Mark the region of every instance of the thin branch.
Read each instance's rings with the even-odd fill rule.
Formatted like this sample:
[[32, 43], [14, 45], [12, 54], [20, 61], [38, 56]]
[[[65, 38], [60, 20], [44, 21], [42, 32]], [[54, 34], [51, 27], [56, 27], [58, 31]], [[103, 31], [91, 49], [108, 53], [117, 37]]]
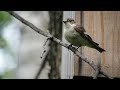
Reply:
[[[82, 58], [80, 59], [87, 63], [95, 70], [97, 76], [98, 72], [99, 74], [103, 74], [105, 76], [110, 79], [111, 79], [113, 78], [109, 76], [104, 72], [100, 70], [99, 72], [99, 70], [97, 66], [97, 64], [96, 66], [93, 62], [89, 62], [92, 60], [89, 60], [81, 55], [79, 51], [74, 47], [70, 47], [69, 45], [54, 37], [49, 33], [42, 30], [38, 28], [31, 23], [26, 20], [20, 16], [16, 13], [12, 11], [7, 11], [7, 12], [23, 23], [34, 30], [35, 31], [40, 34], [42, 34], [42, 35], [47, 37], [51, 39], [50, 40], [59, 44], [69, 49], [74, 53], [77, 55], [75, 56], [79, 56], [77, 57]], [[96, 78], [95, 76], [94, 78]]]
[[[43, 51], [42, 56], [40, 57], [42, 60], [43, 56], [44, 56], [43, 62], [40, 65], [39, 69], [38, 69], [38, 71], [35, 76], [34, 79], [38, 79], [42, 72], [45, 66], [47, 61], [48, 61], [48, 59], [46, 59], [46, 55], [47, 56], [50, 50], [50, 47], [46, 50], [46, 48], [45, 47], [46, 45], [49, 45], [51, 42], [48, 42], [49, 38], [47, 38], [43, 46], [44, 51]], [[46, 54], [45, 57], [44, 54]], [[47, 42], [48, 42], [48, 43]]]
[[40, 58], [42, 59], [44, 54], [46, 53], [46, 51], [45, 47], [49, 39], [50, 38], [47, 38], [43, 46], [44, 51], [43, 52]]
[[23, 18], [16, 13], [12, 11], [7, 11], [7, 12], [16, 18], [23, 23], [28, 26], [32, 29], [38, 33], [42, 34], [43, 36], [50, 37], [49, 35], [51, 35], [47, 32], [44, 32], [44, 31], [38, 28], [34, 25]]
[[44, 66], [45, 67], [47, 60], [48, 59], [44, 59], [42, 63], [40, 68], [38, 70], [37, 74], [36, 74], [34, 79], [38, 79], [40, 75], [43, 70]]

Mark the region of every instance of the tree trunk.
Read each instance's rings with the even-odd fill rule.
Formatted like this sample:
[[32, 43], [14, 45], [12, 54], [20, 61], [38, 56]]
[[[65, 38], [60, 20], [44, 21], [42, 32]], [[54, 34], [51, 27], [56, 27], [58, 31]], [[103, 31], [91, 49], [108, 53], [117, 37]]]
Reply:
[[[61, 46], [60, 46], [56, 43], [51, 42], [50, 44], [50, 48], [51, 48], [48, 54], [46, 59], [48, 59], [48, 62], [51, 68], [49, 74], [49, 78], [52, 79], [60, 79], [60, 72], [61, 58]], [[50, 24], [49, 29], [51, 34], [55, 37], [61, 40], [62, 36], [62, 22], [63, 12], [61, 11], [49, 11], [50, 18], [50, 22], [49, 26]]]

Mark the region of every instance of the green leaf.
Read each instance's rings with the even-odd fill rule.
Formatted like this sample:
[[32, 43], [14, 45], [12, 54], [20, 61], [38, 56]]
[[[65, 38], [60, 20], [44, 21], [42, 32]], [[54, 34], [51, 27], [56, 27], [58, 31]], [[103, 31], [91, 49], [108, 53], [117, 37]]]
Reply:
[[0, 11], [0, 27], [2, 27], [9, 23], [11, 21], [11, 17], [8, 13], [4, 11]]
[[9, 78], [13, 77], [13, 73], [12, 70], [6, 70], [3, 75], [0, 75], [0, 79], [11, 79]]

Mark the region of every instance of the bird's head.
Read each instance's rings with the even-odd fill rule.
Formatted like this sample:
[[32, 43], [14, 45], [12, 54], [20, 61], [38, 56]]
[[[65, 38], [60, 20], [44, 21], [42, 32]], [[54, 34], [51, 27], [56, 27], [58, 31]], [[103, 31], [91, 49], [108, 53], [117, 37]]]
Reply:
[[63, 21], [63, 22], [67, 28], [71, 27], [72, 24], [75, 24], [75, 20], [71, 18], [69, 18], [65, 21]]
[[75, 22], [75, 20], [71, 18], [69, 18], [65, 21], [62, 22], [66, 24], [67, 23], [69, 23], [74, 24]]

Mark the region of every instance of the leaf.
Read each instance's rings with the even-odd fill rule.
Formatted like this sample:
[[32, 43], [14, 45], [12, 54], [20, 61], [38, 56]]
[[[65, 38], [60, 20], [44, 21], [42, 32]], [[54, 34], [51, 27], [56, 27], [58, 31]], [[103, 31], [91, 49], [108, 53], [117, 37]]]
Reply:
[[0, 28], [6, 25], [11, 21], [11, 17], [8, 13], [4, 11], [0, 11]]

